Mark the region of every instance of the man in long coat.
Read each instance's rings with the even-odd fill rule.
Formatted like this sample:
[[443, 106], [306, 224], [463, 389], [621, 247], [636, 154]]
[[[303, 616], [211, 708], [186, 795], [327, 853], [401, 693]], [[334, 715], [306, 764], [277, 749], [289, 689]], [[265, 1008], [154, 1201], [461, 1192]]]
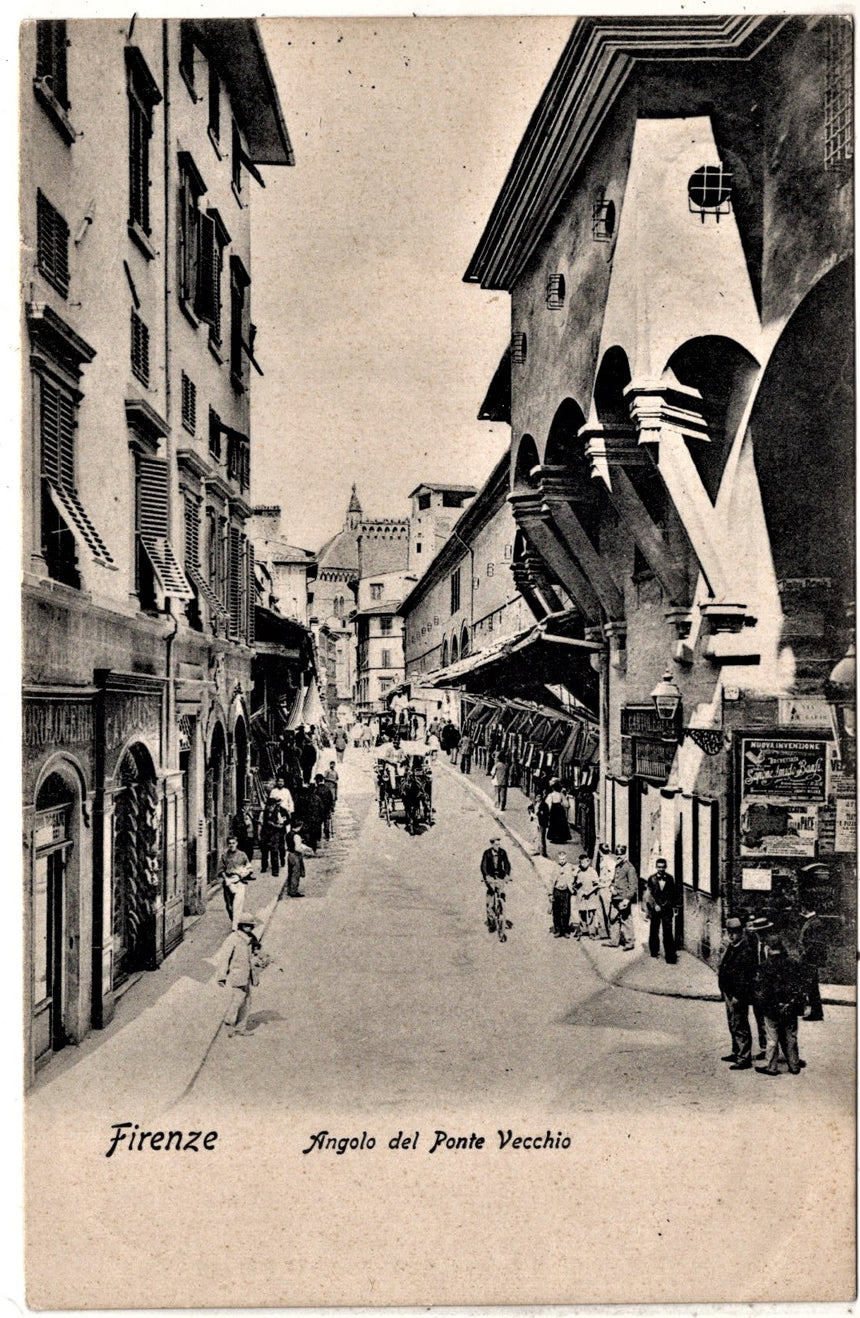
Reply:
[[749, 1011], [753, 998], [758, 965], [757, 950], [751, 937], [744, 930], [743, 923], [738, 917], [730, 917], [726, 922], [727, 942], [720, 959], [718, 970], [718, 986], [723, 996], [733, 1051], [721, 1059], [731, 1063], [731, 1070], [745, 1070], [752, 1068], [752, 1037], [749, 1020]]

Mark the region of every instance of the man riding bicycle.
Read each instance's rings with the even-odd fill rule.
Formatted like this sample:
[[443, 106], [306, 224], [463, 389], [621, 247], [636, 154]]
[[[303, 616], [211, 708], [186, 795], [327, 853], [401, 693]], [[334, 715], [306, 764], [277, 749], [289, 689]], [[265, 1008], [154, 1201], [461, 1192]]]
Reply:
[[483, 853], [481, 863], [481, 872], [486, 890], [486, 911], [487, 925], [490, 932], [497, 932], [501, 942], [506, 940], [505, 929], [512, 926], [505, 916], [506, 885], [511, 873], [511, 866], [506, 851], [500, 847], [500, 838], [496, 836], [490, 839], [490, 846]]

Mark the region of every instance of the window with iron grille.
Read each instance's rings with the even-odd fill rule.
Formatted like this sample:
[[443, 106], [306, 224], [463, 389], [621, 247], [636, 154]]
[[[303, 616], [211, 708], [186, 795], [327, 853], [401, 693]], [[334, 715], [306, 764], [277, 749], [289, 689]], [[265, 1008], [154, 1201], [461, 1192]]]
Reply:
[[64, 111], [69, 109], [67, 78], [67, 26], [65, 20], [38, 20], [36, 26], [36, 76], [47, 88]]
[[851, 19], [833, 16], [826, 20], [825, 100], [824, 108], [825, 164], [826, 170], [842, 170], [853, 161], [853, 139], [854, 121], [853, 98], [853, 45]]
[[178, 208], [179, 240], [179, 296], [181, 301], [191, 308], [195, 302], [197, 295], [200, 237], [200, 199], [206, 190], [205, 184], [189, 154], [184, 152], [179, 155], [179, 204]]
[[610, 242], [614, 236], [616, 221], [616, 210], [614, 202], [600, 193], [592, 206], [592, 236], [594, 241], [603, 242]]
[[128, 101], [129, 105], [129, 223], [148, 236], [151, 232], [150, 213], [150, 139], [152, 135], [154, 107], [160, 102], [161, 96], [142, 54], [137, 47], [126, 47]]
[[688, 207], [691, 213], [698, 214], [703, 224], [708, 216], [713, 216], [718, 224], [722, 215], [730, 214], [732, 209], [732, 173], [721, 162], [716, 165], [704, 165], [695, 170], [688, 180]]
[[527, 335], [523, 332], [516, 332], [512, 335], [511, 344], [511, 352], [512, 360], [519, 364], [525, 363], [527, 356]]
[[181, 413], [183, 427], [193, 435], [196, 429], [196, 386], [183, 370], [181, 377]]
[[460, 608], [460, 570], [458, 567], [452, 574], [450, 580], [450, 611], [452, 615], [458, 612]]
[[566, 285], [564, 275], [559, 273], [547, 276], [546, 287], [546, 303], [548, 308], [552, 310], [558, 310], [563, 308], [566, 294]]
[[138, 315], [136, 311], [132, 309], [131, 316], [131, 365], [132, 371], [136, 378], [148, 386], [150, 375], [149, 344], [149, 330], [145, 323]]
[[70, 282], [68, 253], [69, 239], [69, 229], [63, 217], [39, 190], [37, 194], [37, 265], [41, 274], [63, 297], [67, 296]]
[[210, 408], [209, 411], [209, 451], [211, 456], [220, 462], [222, 451], [221, 441], [222, 429], [222, 424], [220, 418], [216, 412]]

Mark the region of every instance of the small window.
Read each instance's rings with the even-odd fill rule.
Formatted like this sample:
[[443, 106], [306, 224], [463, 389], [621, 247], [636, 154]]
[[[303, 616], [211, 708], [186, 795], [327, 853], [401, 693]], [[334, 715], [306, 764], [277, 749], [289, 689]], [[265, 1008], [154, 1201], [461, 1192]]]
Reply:
[[62, 216], [47, 199], [42, 192], [37, 191], [37, 265], [41, 274], [63, 297], [67, 296], [70, 282], [68, 253], [69, 239], [69, 228]]
[[524, 332], [516, 332], [512, 335], [511, 346], [511, 350], [512, 360], [519, 364], [525, 364], [527, 357], [527, 351], [528, 347], [527, 336]]
[[687, 187], [688, 193], [688, 204], [690, 212], [699, 215], [703, 224], [708, 215], [713, 216], [718, 224], [721, 215], [731, 214], [732, 174], [721, 164], [701, 166], [689, 178]]
[[486, 576], [490, 577], [494, 576], [495, 567], [494, 563], [490, 562], [486, 564]]
[[512, 544], [505, 544], [504, 549], [504, 559], [508, 561], [512, 560], [512, 554], [513, 548]]
[[448, 491], [443, 491], [442, 498], [442, 507], [461, 509], [463, 502], [464, 496], [459, 493]]
[[460, 608], [460, 569], [458, 568], [452, 574], [450, 580], [450, 611], [452, 615], [458, 612]]
[[603, 242], [610, 242], [614, 236], [616, 223], [616, 210], [614, 202], [601, 194], [594, 203], [592, 207], [592, 236], [594, 241]]
[[380, 620], [380, 629], [382, 634], [391, 633], [393, 628], [393, 621], [391, 617], [382, 617]]
[[182, 371], [181, 382], [181, 410], [183, 427], [191, 434], [195, 434], [196, 424], [196, 386], [186, 374]]
[[566, 294], [566, 285], [564, 275], [559, 273], [548, 276], [546, 286], [546, 303], [548, 308], [552, 310], [559, 310], [563, 308]]
[[69, 109], [67, 81], [67, 33], [65, 20], [38, 20], [36, 26], [37, 51], [36, 58], [36, 78], [43, 83], [59, 105], [65, 110]]
[[192, 30], [187, 20], [182, 20], [180, 28], [180, 48], [179, 69], [189, 91], [195, 101], [197, 100], [195, 85], [196, 46]]
[[383, 592], [383, 585], [379, 583], [373, 583], [370, 587], [370, 597], [372, 601], [377, 602], [382, 600]]
[[231, 155], [232, 185], [237, 198], [241, 199], [242, 185], [242, 160], [243, 154], [239, 129], [234, 120], [232, 128], [232, 150]]
[[416, 553], [421, 553], [423, 547], [422, 542], [418, 541], [415, 546]]
[[418, 496], [417, 504], [420, 511], [425, 511], [431, 508], [432, 496], [430, 493], [425, 493]]
[[381, 652], [381, 666], [384, 668], [389, 668], [392, 666], [391, 655], [391, 651], [385, 647]]
[[161, 101], [161, 95], [141, 53], [136, 47], [127, 47], [126, 52], [129, 116], [129, 224], [148, 237], [151, 233], [150, 212], [150, 154], [149, 145], [152, 134], [154, 106]]
[[197, 268], [197, 287], [195, 310], [198, 318], [210, 325], [210, 338], [218, 345], [221, 340], [221, 285], [224, 249], [230, 240], [217, 211], [211, 210], [199, 215], [199, 258]]
[[131, 368], [135, 377], [145, 385], [149, 385], [150, 371], [149, 346], [149, 328], [133, 309], [131, 315]]
[[191, 157], [186, 153], [181, 153], [179, 159], [179, 204], [178, 211], [179, 233], [179, 297], [189, 310], [195, 302], [197, 296], [201, 217], [200, 198], [206, 191], [206, 187]]

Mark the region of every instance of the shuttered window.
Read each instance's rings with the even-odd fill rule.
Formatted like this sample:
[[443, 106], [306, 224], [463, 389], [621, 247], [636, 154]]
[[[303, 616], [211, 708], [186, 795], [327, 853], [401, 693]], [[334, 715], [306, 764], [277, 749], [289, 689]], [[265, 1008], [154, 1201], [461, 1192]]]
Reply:
[[199, 245], [195, 310], [198, 318], [210, 325], [211, 336], [220, 343], [221, 333], [221, 282], [223, 263], [223, 250], [229, 238], [215, 212], [200, 212], [198, 221]]
[[150, 376], [149, 343], [149, 328], [133, 309], [131, 315], [131, 366], [133, 373], [143, 384], [148, 385]]
[[217, 142], [220, 136], [220, 100], [221, 86], [219, 77], [210, 57], [209, 68], [208, 107], [208, 126], [210, 132]]
[[37, 263], [39, 271], [63, 297], [67, 297], [69, 286], [69, 260], [68, 255], [69, 229], [63, 217], [41, 192], [37, 191]]
[[[82, 542], [97, 562], [110, 567], [115, 565], [109, 550], [93, 525], [80, 500], [75, 484], [75, 431], [77, 423], [76, 400], [51, 381], [41, 376], [39, 383], [39, 411], [41, 471], [44, 487], [42, 530], [44, 541], [49, 525], [54, 547], [58, 544], [64, 528]], [[56, 554], [46, 552], [50, 575], [60, 575], [50, 570]], [[62, 555], [68, 559], [68, 542]]]
[[211, 456], [220, 462], [221, 458], [221, 443], [222, 427], [220, 418], [216, 412], [210, 408], [209, 411], [209, 451]]
[[137, 531], [139, 541], [149, 560], [156, 578], [164, 594], [178, 600], [194, 599], [194, 592], [181, 567], [168, 538], [168, 505], [169, 471], [167, 461], [142, 456], [138, 458], [137, 483]]
[[247, 588], [247, 639], [249, 644], [253, 645], [255, 641], [256, 578], [255, 573], [255, 553], [253, 544], [247, 540], [248, 583]]
[[196, 429], [196, 387], [192, 380], [182, 371], [181, 382], [181, 411], [183, 427], [193, 435]]
[[244, 629], [243, 609], [245, 594], [243, 579], [245, 575], [244, 569], [243, 538], [239, 527], [230, 525], [229, 531], [228, 598], [229, 624], [229, 635], [231, 639], [240, 639]]
[[[219, 618], [226, 616], [226, 611], [204, 575], [200, 561], [199, 538], [200, 507], [199, 500], [187, 492], [184, 496], [185, 526], [185, 566], [186, 574], [198, 593], [206, 602], [212, 615]], [[212, 510], [207, 510], [207, 528], [210, 524], [212, 519]]]
[[135, 46], [126, 47], [127, 85], [129, 116], [129, 223], [147, 235], [151, 234], [150, 211], [150, 140], [152, 136], [154, 107], [162, 98], [141, 51]]
[[201, 239], [200, 230], [201, 214], [198, 201], [205, 191], [205, 185], [190, 156], [184, 152], [180, 154], [180, 179], [178, 217], [179, 227], [179, 294], [182, 301], [196, 308], [198, 284], [198, 271]]
[[43, 81], [61, 106], [65, 109], [69, 110], [67, 83], [67, 37], [65, 20], [38, 20], [36, 26], [37, 47], [36, 62], [36, 77]]

